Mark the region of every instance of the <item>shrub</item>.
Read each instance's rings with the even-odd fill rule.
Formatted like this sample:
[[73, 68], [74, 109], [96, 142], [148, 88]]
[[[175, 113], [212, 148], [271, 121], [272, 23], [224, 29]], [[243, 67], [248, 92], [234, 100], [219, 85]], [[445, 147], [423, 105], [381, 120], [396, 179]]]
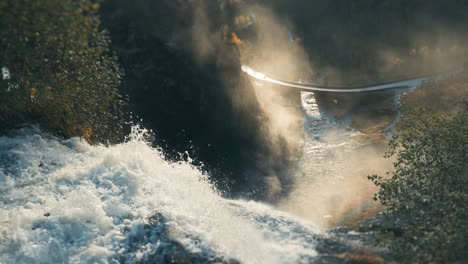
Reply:
[[83, 136], [99, 140], [115, 140], [119, 130], [114, 122], [122, 115], [120, 110], [124, 103], [119, 94], [119, 88], [122, 76], [116, 57], [110, 54], [108, 33], [100, 29], [98, 13], [99, 3], [88, 0], [6, 0], [0, 2], [0, 67], [10, 70], [10, 78], [0, 79], [0, 121], [6, 127], [26, 121], [38, 121], [42, 125], [65, 136]]
[[467, 166], [468, 130], [466, 105], [464, 110], [452, 117], [443, 117], [425, 109], [421, 109], [408, 112], [402, 122], [402, 127], [399, 133], [390, 143], [390, 149], [386, 157], [395, 156], [394, 171], [386, 178], [374, 175], [369, 177], [381, 189], [375, 197], [386, 207], [386, 216], [391, 216], [398, 231], [389, 233], [384, 237], [383, 242], [388, 244], [396, 259], [406, 263], [450, 263], [467, 259], [468, 237], [466, 229], [468, 225], [468, 173]]

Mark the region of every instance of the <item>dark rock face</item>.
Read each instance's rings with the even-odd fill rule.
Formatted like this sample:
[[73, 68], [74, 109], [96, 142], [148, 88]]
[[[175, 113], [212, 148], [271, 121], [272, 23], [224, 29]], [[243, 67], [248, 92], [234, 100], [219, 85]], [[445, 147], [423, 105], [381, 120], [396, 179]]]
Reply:
[[[261, 123], [262, 116], [254, 90], [250, 83], [241, 73], [237, 47], [224, 40], [222, 34], [218, 33], [221, 17], [216, 11], [216, 1], [137, 1], [119, 0], [106, 2], [101, 11], [104, 26], [110, 31], [113, 49], [118, 55], [125, 70], [124, 92], [129, 95], [131, 107], [134, 113], [145, 122], [145, 126], [151, 128], [155, 133], [155, 144], [163, 149], [169, 159], [193, 159], [194, 164], [203, 165], [221, 189], [228, 189], [234, 193], [248, 193], [256, 189], [262, 189], [263, 182], [261, 178], [276, 169], [258, 165], [265, 159], [274, 160], [267, 144], [261, 136], [266, 129]], [[204, 32], [200, 33], [196, 26], [197, 21], [196, 6], [201, 4], [210, 21], [205, 21]], [[204, 45], [205, 50], [201, 54], [199, 45]]]
[[365, 115], [365, 119], [372, 120], [384, 116], [393, 116], [394, 114], [393, 104], [394, 96], [394, 91], [389, 91], [385, 92], [375, 92], [350, 94], [336, 93], [330, 93], [316, 92], [315, 95], [317, 102], [320, 106], [333, 114], [335, 118], [339, 119], [349, 115], [354, 118], [359, 115]]

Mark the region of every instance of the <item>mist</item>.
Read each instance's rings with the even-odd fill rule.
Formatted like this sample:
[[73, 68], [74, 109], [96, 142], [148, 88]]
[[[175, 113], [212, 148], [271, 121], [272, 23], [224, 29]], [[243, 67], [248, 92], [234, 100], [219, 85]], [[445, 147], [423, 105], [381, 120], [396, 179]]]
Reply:
[[[237, 111], [242, 111], [244, 96], [249, 96], [238, 92], [254, 88], [257, 101], [264, 115], [259, 121], [264, 129], [260, 131], [263, 141], [269, 145], [268, 151], [273, 158], [263, 157], [256, 157], [260, 166], [267, 172], [262, 178], [265, 188], [264, 199], [284, 210], [314, 221], [325, 227], [333, 226], [353, 214], [355, 218], [360, 212], [376, 205], [369, 205], [376, 190], [372, 183], [367, 180], [367, 174], [380, 173], [391, 167], [389, 162], [383, 160], [383, 150], [368, 146], [365, 150], [357, 150], [348, 153], [351, 157], [345, 161], [340, 160], [343, 169], [331, 179], [320, 174], [320, 170], [303, 172], [296, 165], [304, 154], [302, 150], [306, 136], [304, 130], [304, 113], [301, 107], [301, 100], [299, 92], [255, 83], [254, 81], [240, 82], [232, 81], [233, 75], [227, 74], [223, 78], [225, 84], [231, 92], [232, 107]], [[220, 61], [224, 56], [213, 53], [222, 42], [228, 42], [237, 50], [240, 63], [251, 66], [260, 71], [281, 79], [296, 81], [310, 81], [317, 77], [307, 52], [291, 21], [276, 14], [267, 6], [255, 4], [244, 4], [235, 7], [236, 14], [230, 18], [239, 22], [238, 17], [255, 14], [255, 25], [250, 29], [256, 37], [250, 37], [243, 29], [239, 30], [234, 26], [221, 25], [217, 32], [202, 1], [194, 9], [195, 16], [192, 34], [194, 41], [194, 53], [201, 63], [207, 62], [206, 58], [215, 57]], [[292, 160], [287, 170], [275, 170], [276, 163], [285, 158]], [[309, 174], [313, 181], [302, 182], [300, 174]], [[333, 132], [327, 132], [326, 141], [331, 143], [334, 137]], [[244, 89], [229, 88], [236, 85], [245, 85]], [[337, 147], [336, 152], [343, 151]], [[227, 8], [226, 3], [222, 8]], [[380, 168], [376, 172], [375, 167]]]
[[[381, 36], [386, 33], [356, 35], [363, 23], [353, 12], [361, 7], [344, 5], [334, 11], [333, 4], [325, 4], [321, 1], [274, 1], [268, 4], [257, 1], [179, 1], [180, 16], [188, 15], [192, 22], [189, 27], [178, 27], [170, 34], [164, 34], [163, 38], [177, 47], [189, 52], [201, 68], [213, 69], [213, 77], [221, 81], [220, 93], [226, 94], [229, 99], [228, 106], [238, 127], [260, 138], [256, 141], [261, 150], [247, 158], [253, 159], [260, 172], [252, 174], [244, 184], [262, 188], [262, 200], [278, 205], [282, 209], [315, 221], [324, 226], [332, 226], [340, 223], [358, 211], [379, 206], [372, 203], [372, 197], [377, 190], [367, 179], [367, 175], [377, 173], [382, 174], [391, 169], [391, 162], [382, 158], [385, 148], [381, 144], [369, 144], [364, 151], [360, 149], [348, 153], [349, 159], [341, 162], [342, 169], [332, 181], [318, 172], [301, 172], [297, 165], [301, 159], [306, 138], [304, 127], [305, 120], [299, 93], [292, 90], [256, 83], [240, 73], [240, 65], [245, 64], [276, 78], [290, 81], [332, 84], [360, 84], [401, 79], [451, 70], [463, 66], [463, 45], [466, 37], [456, 32], [461, 28], [441, 23], [439, 19], [432, 21], [435, 26], [426, 26], [427, 30], [420, 31], [420, 25], [411, 25], [399, 37], [394, 35], [399, 24], [395, 22], [388, 31], [390, 38], [387, 44]], [[351, 120], [351, 126], [361, 132], [360, 138], [376, 137], [379, 143], [385, 143], [378, 134], [391, 122], [395, 114], [391, 111], [392, 105], [387, 103], [385, 113], [376, 118], [374, 111], [382, 107], [376, 98], [360, 96], [344, 116]], [[348, 24], [336, 24], [323, 18], [333, 13], [346, 19]], [[310, 174], [314, 181], [302, 183], [299, 174]], [[341, 131], [333, 131], [325, 137], [325, 142], [333, 141], [333, 134]], [[385, 19], [376, 19], [378, 25], [385, 25]], [[250, 113], [258, 113], [254, 119], [248, 117]], [[252, 122], [258, 123], [258, 128], [253, 128]], [[373, 109], [367, 106], [371, 104], [378, 106]]]
[[[372, 146], [365, 146], [347, 151], [342, 148], [330, 149], [327, 153], [331, 160], [325, 163], [319, 161], [307, 160], [311, 170], [304, 172], [299, 170], [298, 180], [287, 196], [278, 201], [278, 208], [311, 220], [324, 228], [330, 228], [336, 226], [351, 225], [358, 220], [376, 214], [380, 209], [380, 205], [371, 199], [378, 190], [376, 186], [367, 179], [367, 175], [377, 174], [382, 175], [391, 170], [392, 162], [382, 157], [383, 149]], [[332, 167], [331, 173], [320, 173], [328, 170]], [[304, 173], [310, 173], [310, 176], [300, 175]], [[334, 136], [330, 134], [328, 140]], [[340, 157], [343, 151], [345, 156]]]
[[7, 0], [0, 2], [0, 69], [0, 192], [0, 263], [122, 262], [127, 263], [466, 263], [466, 232], [468, 207], [466, 157], [468, 86], [467, 62], [468, 54], [468, 0], [441, 1], [375, 0], [79, 0]]

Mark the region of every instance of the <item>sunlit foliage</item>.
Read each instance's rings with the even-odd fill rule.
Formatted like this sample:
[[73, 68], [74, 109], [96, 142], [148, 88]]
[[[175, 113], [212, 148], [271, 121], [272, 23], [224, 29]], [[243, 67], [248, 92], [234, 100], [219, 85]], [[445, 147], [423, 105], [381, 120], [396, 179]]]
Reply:
[[376, 197], [386, 208], [386, 214], [392, 218], [395, 229], [388, 233], [384, 241], [389, 244], [390, 248], [398, 260], [404, 263], [451, 263], [462, 260], [467, 260], [468, 236], [466, 229], [468, 222], [468, 172], [467, 168], [468, 128], [468, 112], [466, 107], [453, 117], [442, 117], [428, 110], [422, 109], [410, 112], [406, 114], [400, 134], [391, 141], [388, 156], [395, 156], [394, 171], [388, 177], [370, 176], [376, 185], [380, 186], [380, 190]]
[[91, 0], [37, 0], [33, 1], [23, 0], [0, 0], [0, 66], [9, 71], [9, 78], [0, 79], [0, 121], [4, 126], [26, 121], [36, 121], [55, 132], [68, 136], [84, 136], [89, 140], [113, 139], [117, 134], [118, 128], [114, 123], [119, 115], [119, 109], [123, 103], [119, 95], [119, 89], [122, 73], [115, 58], [110, 52], [108, 34], [101, 29], [98, 15], [99, 3]]

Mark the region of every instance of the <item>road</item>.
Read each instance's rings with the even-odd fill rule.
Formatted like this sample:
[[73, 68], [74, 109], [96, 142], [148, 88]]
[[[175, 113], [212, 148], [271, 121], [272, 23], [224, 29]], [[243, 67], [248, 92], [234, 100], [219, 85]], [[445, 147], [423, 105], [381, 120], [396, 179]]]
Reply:
[[296, 88], [301, 91], [313, 92], [316, 91], [342, 93], [356, 93], [380, 91], [387, 90], [418, 87], [426, 83], [430, 83], [440, 81], [463, 72], [463, 69], [434, 75], [410, 79], [395, 81], [381, 83], [361, 86], [351, 86], [347, 87], [331, 86], [318, 85], [314, 84], [299, 83], [275, 79], [253, 69], [246, 65], [242, 65], [242, 71], [257, 80], [289, 87]]

